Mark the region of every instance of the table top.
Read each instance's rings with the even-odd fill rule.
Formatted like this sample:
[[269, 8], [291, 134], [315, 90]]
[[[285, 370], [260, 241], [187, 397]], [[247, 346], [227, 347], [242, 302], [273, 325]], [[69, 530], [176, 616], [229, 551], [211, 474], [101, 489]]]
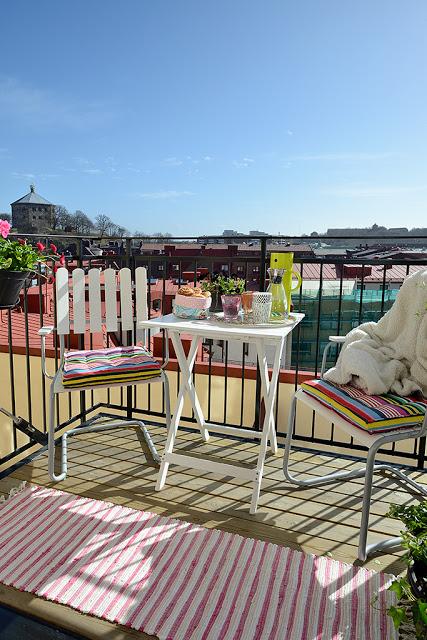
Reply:
[[269, 342], [275, 342], [284, 339], [301, 322], [305, 315], [301, 313], [292, 313], [285, 325], [277, 326], [275, 325], [258, 327], [244, 324], [228, 324], [214, 319], [198, 320], [181, 319], [172, 314], [140, 322], [140, 326], [147, 329], [165, 329], [171, 332], [191, 334], [193, 335], [223, 339], [234, 339], [246, 342], [259, 339]]

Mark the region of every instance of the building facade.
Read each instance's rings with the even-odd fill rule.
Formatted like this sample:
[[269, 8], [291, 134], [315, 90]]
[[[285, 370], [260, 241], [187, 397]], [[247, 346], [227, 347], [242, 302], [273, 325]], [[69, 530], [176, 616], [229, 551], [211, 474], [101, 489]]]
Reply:
[[35, 192], [35, 186], [30, 184], [30, 192], [21, 198], [11, 204], [12, 214], [12, 225], [18, 232], [27, 233], [49, 233], [52, 229], [54, 225], [55, 205], [51, 203]]

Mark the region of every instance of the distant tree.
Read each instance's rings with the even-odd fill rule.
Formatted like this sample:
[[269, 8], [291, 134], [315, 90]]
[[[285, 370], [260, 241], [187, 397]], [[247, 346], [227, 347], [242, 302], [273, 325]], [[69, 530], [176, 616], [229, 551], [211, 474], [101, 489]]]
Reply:
[[148, 234], [144, 232], [137, 230], [135, 230], [133, 234], [136, 237], [142, 237], [140, 238], [148, 237]]
[[125, 237], [130, 235], [130, 234], [129, 230], [124, 227], [120, 226], [117, 226], [116, 228], [116, 232], [117, 236], [121, 237]]
[[63, 205], [56, 205], [55, 208], [53, 221], [52, 226], [52, 230], [57, 231], [61, 230], [66, 231], [73, 231], [73, 217]]
[[318, 232], [314, 231], [310, 233], [310, 236], [313, 237], [317, 237], [319, 236]]
[[11, 214], [5, 213], [0, 213], [0, 219], [5, 220], [9, 222], [11, 222]]
[[109, 234], [109, 230], [114, 223], [112, 221], [108, 215], [102, 214], [98, 214], [95, 219], [95, 228], [98, 232], [101, 237]]
[[112, 236], [116, 236], [120, 235], [118, 232], [118, 225], [112, 221], [110, 221], [110, 223], [107, 228], [107, 235]]
[[90, 233], [94, 230], [94, 225], [91, 219], [82, 211], [76, 210], [72, 217], [72, 221], [73, 227], [77, 234], [81, 235]]

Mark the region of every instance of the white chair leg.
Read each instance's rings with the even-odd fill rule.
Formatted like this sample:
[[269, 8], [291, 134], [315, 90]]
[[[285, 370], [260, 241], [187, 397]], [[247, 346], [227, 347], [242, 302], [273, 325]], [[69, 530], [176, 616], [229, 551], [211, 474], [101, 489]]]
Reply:
[[58, 476], [55, 472], [55, 438], [56, 416], [55, 403], [54, 382], [51, 383], [50, 390], [50, 401], [49, 405], [50, 409], [49, 418], [48, 447], [48, 473], [53, 482], [59, 482], [65, 479], [67, 472], [67, 438], [65, 433], [61, 439], [61, 472]]
[[373, 544], [367, 545], [367, 538], [374, 471], [386, 470], [393, 474], [423, 495], [427, 495], [427, 490], [412, 479], [406, 476], [404, 472], [388, 464], [375, 464], [375, 456], [382, 443], [378, 442], [369, 449], [366, 465], [359, 469], [348, 471], [337, 471], [324, 476], [307, 479], [299, 479], [289, 472], [289, 463], [296, 410], [297, 399], [294, 394], [291, 402], [285, 446], [283, 465], [284, 475], [287, 481], [299, 487], [311, 487], [361, 477], [365, 477], [358, 555], [359, 560], [364, 562], [368, 556], [377, 551], [390, 549], [400, 545], [401, 541], [400, 537], [386, 539]]
[[358, 552], [358, 558], [363, 562], [367, 559], [367, 539], [372, 491], [373, 476], [375, 457], [377, 450], [371, 447], [368, 452], [365, 473], [364, 493], [363, 496], [361, 521]]

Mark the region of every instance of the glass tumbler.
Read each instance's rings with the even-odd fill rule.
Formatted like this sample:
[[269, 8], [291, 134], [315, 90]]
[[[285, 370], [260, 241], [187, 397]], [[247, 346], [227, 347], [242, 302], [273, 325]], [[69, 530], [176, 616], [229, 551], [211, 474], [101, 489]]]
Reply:
[[241, 295], [221, 295], [221, 299], [224, 316], [224, 321], [229, 322], [237, 321], [241, 307]]
[[242, 294], [242, 298], [243, 318], [243, 322], [250, 325], [253, 321], [253, 291], [247, 291]]

